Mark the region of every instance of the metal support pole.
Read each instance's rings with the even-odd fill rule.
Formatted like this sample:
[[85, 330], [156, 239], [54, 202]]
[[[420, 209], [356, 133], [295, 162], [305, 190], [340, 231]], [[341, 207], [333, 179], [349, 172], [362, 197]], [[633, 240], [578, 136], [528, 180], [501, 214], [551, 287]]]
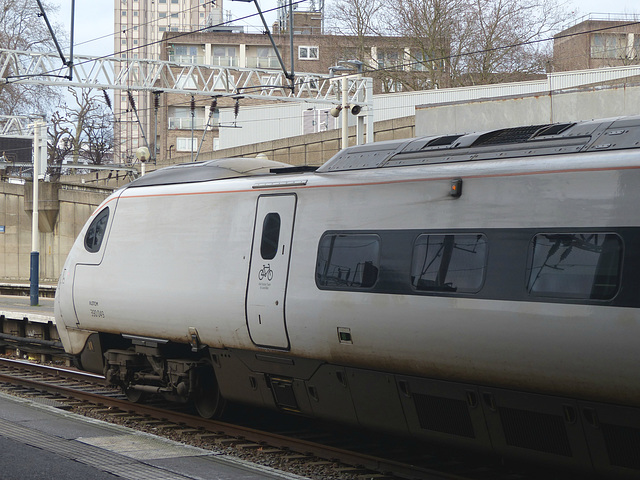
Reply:
[[344, 149], [348, 147], [348, 81], [347, 76], [342, 76], [341, 82], [342, 90], [342, 107], [341, 111], [342, 119], [342, 135], [341, 148]]
[[41, 122], [36, 122], [34, 127], [33, 172], [33, 197], [32, 220], [32, 249], [30, 259], [30, 302], [31, 306], [35, 306], [39, 304], [39, 217], [38, 213], [39, 203], [39, 187], [40, 153], [40, 134]]
[[191, 108], [191, 144], [190, 148], [191, 154], [191, 161], [193, 164], [194, 160], [194, 152], [193, 145], [194, 135], [195, 113], [195, 99], [193, 95], [191, 97], [191, 104], [190, 102]]
[[[293, 5], [293, 1], [289, 1], [289, 28], [290, 50], [290, 60], [291, 64], [290, 67], [291, 71], [290, 71], [292, 86], [292, 92], [295, 93], [295, 85], [294, 80], [295, 76], [294, 69], [294, 28]], [[286, 77], [286, 70], [285, 72], [284, 72]]]
[[215, 113], [215, 106], [213, 106], [217, 103], [212, 103], [212, 106], [210, 107], [209, 114], [206, 124], [205, 124], [203, 133], [196, 155], [196, 160], [197, 162], [207, 131], [208, 127], [213, 125], [210, 125], [211, 120]]
[[366, 123], [366, 143], [374, 143], [374, 123], [373, 100], [373, 80], [374, 79], [370, 78], [365, 79], [366, 87], [366, 98], [369, 103], [369, 107], [366, 114], [367, 118]]
[[[358, 114], [357, 118], [356, 135], [356, 145], [362, 145], [364, 142], [364, 116]], [[357, 79], [358, 90], [357, 97], [357, 103], [361, 106], [364, 99], [364, 93], [360, 87], [361, 82], [362, 78], [362, 65], [360, 65], [358, 74]]]
[[[292, 66], [292, 71], [288, 73], [282, 58], [280, 54], [279, 49], [274, 40], [268, 25], [257, 1], [258, 0], [253, 0], [266, 32], [268, 36], [277, 58], [284, 74], [286, 78], [290, 80], [292, 92], [295, 92], [295, 76], [293, 73], [293, 63]], [[292, 18], [290, 18], [290, 27], [292, 24]]]
[[160, 92], [153, 92], [154, 96], [154, 101], [155, 123], [154, 139], [153, 146], [153, 151], [151, 154], [155, 165], [157, 165], [157, 153], [158, 149], [157, 145], [158, 133], [158, 118], [159, 100]]

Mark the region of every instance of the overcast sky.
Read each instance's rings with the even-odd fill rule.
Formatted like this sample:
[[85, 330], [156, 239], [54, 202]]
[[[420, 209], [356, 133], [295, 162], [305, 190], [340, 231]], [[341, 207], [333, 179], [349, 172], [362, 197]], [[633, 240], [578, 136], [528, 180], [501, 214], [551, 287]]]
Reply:
[[[91, 55], [105, 55], [113, 52], [113, 0], [78, 0], [74, 3], [76, 7], [75, 32], [75, 40], [76, 46], [75, 53]], [[604, 2], [600, 0], [568, 0], [568, 5], [573, 7], [579, 16], [591, 13], [635, 13], [640, 14], [640, 2], [636, 0], [608, 0]], [[255, 14], [256, 10], [254, 4], [237, 1], [225, 0], [223, 6], [225, 12], [230, 9], [234, 18]], [[68, 26], [70, 25], [70, 10], [71, 0], [51, 0], [60, 6], [60, 10], [57, 20]], [[273, 8], [277, 5], [277, 0], [262, 0], [260, 4], [263, 11]], [[255, 16], [238, 24], [257, 27], [261, 23], [259, 17]], [[276, 19], [275, 13], [267, 17], [269, 25]], [[101, 37], [105, 37], [98, 40], [94, 40]]]

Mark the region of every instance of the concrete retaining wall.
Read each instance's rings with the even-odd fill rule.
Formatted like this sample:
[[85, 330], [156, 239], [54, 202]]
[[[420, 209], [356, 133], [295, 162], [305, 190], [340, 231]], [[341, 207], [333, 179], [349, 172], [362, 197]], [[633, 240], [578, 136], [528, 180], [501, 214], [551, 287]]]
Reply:
[[[62, 184], [45, 184], [41, 189], [39, 205], [40, 231], [40, 282], [56, 282], [61, 271], [66, 257], [78, 234], [93, 211], [109, 194], [110, 190], [99, 189]], [[31, 211], [32, 205], [32, 184], [19, 185], [0, 182], [0, 281], [29, 281], [32, 219]]]
[[464, 102], [434, 105], [423, 105], [416, 107], [416, 136], [424, 136], [469, 133], [509, 127], [564, 122], [569, 122], [640, 114], [640, 84], [603, 85], [545, 94], [502, 98], [490, 98], [468, 102]]
[[[264, 154], [271, 160], [297, 165], [303, 165], [320, 166], [340, 150], [341, 130], [337, 129], [310, 135], [305, 135], [214, 151], [200, 154], [199, 161], [230, 157], [254, 157], [260, 153]], [[394, 139], [411, 138], [415, 135], [415, 120], [413, 116], [390, 120], [376, 123], [374, 127], [374, 141], [381, 141]], [[190, 162], [190, 155], [179, 157], [172, 157], [172, 164]], [[349, 127], [349, 145], [355, 145], [356, 127]]]

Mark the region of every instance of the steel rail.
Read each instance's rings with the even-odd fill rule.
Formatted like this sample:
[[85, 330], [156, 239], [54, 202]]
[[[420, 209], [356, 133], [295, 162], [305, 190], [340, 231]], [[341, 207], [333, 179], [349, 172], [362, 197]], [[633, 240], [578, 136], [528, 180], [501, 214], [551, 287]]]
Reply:
[[33, 372], [42, 373], [53, 375], [67, 379], [83, 381], [104, 385], [105, 380], [104, 376], [86, 372], [75, 370], [60, 366], [36, 364], [22, 360], [4, 358], [0, 358], [0, 367], [14, 367]]

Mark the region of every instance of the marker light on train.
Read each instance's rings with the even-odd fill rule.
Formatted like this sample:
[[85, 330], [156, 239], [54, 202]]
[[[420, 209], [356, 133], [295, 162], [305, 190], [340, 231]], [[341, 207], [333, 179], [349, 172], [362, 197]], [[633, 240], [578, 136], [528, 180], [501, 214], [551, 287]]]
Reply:
[[450, 187], [449, 195], [455, 198], [459, 198], [461, 196], [462, 190], [462, 179], [457, 178], [459, 179], [455, 179], [451, 180]]

